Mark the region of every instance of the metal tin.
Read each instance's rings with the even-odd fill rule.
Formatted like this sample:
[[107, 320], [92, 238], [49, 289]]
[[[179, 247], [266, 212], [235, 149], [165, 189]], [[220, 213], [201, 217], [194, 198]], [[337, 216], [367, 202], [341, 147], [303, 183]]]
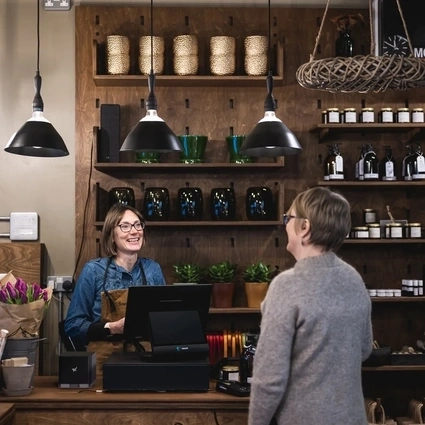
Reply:
[[400, 123], [409, 123], [410, 121], [410, 112], [409, 108], [398, 108], [397, 113], [397, 122]]
[[411, 114], [411, 122], [414, 123], [423, 123], [424, 121], [424, 112], [423, 108], [413, 108]]
[[363, 108], [361, 109], [360, 118], [360, 122], [365, 123], [372, 123], [375, 121], [374, 116], [374, 108]]
[[381, 108], [380, 115], [380, 122], [383, 123], [393, 123], [394, 121], [394, 116], [393, 109], [391, 108]]

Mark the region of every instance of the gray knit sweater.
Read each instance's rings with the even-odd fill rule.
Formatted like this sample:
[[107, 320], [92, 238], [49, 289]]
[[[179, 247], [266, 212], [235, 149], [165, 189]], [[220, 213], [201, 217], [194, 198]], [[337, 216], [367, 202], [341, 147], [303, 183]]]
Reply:
[[361, 362], [368, 357], [372, 349], [371, 302], [363, 281], [355, 269], [329, 251], [321, 256], [311, 257], [298, 261], [294, 268], [280, 274], [271, 283], [266, 298], [262, 304], [261, 332], [254, 360], [254, 369], [249, 410], [249, 425], [268, 425], [275, 412], [278, 425], [367, 425], [361, 379]]

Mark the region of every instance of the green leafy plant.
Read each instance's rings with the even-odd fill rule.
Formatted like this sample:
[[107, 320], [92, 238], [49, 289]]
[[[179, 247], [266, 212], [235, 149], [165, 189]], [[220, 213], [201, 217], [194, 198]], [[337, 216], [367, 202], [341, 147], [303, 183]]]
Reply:
[[205, 274], [205, 269], [199, 265], [194, 263], [190, 263], [184, 264], [180, 263], [173, 266], [175, 278], [176, 277], [180, 283], [200, 283], [203, 278]]
[[236, 264], [232, 264], [228, 261], [225, 261], [212, 265], [207, 268], [207, 274], [212, 282], [219, 282], [226, 283], [234, 281], [237, 266]]
[[271, 282], [271, 276], [273, 272], [269, 265], [267, 265], [262, 262], [257, 262], [246, 267], [245, 272], [244, 270], [243, 277], [246, 282]]

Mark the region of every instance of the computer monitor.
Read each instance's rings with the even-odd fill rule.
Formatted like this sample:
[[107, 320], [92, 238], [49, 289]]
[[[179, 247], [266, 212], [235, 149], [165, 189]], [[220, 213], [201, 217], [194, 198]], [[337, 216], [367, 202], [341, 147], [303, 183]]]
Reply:
[[188, 284], [186, 285], [167, 285], [155, 286], [149, 285], [129, 287], [124, 330], [124, 336], [127, 341], [133, 341], [139, 339], [150, 341], [152, 346], [152, 353], [157, 355], [181, 357], [204, 353], [208, 348], [206, 337], [206, 331], [212, 285], [208, 284]]

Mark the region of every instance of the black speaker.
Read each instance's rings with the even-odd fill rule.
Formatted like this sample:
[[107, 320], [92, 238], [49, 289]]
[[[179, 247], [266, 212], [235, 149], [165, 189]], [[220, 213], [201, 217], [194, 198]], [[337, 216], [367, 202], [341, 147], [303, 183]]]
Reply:
[[98, 146], [98, 162], [119, 163], [120, 135], [120, 105], [116, 104], [102, 104], [100, 112], [100, 125], [101, 123]]
[[62, 353], [59, 357], [59, 377], [58, 388], [90, 388], [95, 384], [96, 378], [96, 353], [83, 351], [79, 352], [73, 352], [71, 351]]

